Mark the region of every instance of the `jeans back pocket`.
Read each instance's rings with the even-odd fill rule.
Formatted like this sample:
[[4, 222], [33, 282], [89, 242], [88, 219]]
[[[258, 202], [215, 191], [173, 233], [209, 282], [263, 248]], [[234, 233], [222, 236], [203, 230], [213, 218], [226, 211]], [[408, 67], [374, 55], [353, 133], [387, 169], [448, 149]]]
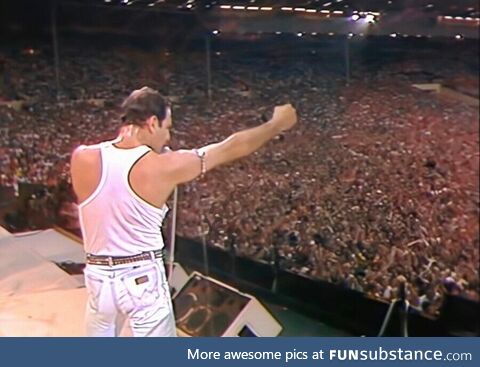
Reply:
[[150, 264], [152, 265], [143, 266], [137, 269], [134, 269], [122, 277], [122, 281], [135, 307], [145, 307], [153, 305], [161, 297], [161, 287], [159, 279], [159, 273], [156, 264]]

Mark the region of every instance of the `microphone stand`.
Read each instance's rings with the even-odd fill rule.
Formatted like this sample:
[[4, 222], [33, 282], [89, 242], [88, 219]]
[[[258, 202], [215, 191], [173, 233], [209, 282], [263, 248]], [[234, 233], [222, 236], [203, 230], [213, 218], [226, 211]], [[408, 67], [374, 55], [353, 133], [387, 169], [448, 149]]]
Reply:
[[401, 337], [408, 337], [408, 315], [409, 303], [406, 299], [406, 282], [400, 282], [397, 298], [393, 299], [391, 302], [386, 315], [384, 319], [380, 330], [378, 336], [379, 337], [385, 336], [386, 330], [391, 321], [392, 314], [394, 309], [398, 304], [399, 310], [398, 314], [400, 318], [400, 331]]
[[168, 283], [170, 284], [173, 274], [173, 270], [175, 251], [175, 243], [176, 225], [177, 213], [178, 191], [178, 186], [175, 186], [173, 197], [173, 205], [172, 222], [170, 236], [170, 247], [169, 262]]

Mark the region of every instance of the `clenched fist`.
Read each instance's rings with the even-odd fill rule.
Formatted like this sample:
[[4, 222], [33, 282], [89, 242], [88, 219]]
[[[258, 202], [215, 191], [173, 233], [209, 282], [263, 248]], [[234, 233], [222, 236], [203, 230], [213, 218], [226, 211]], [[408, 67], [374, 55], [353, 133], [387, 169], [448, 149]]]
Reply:
[[295, 108], [290, 104], [284, 104], [286, 105], [276, 106], [274, 109], [273, 116], [271, 121], [279, 127], [280, 131], [290, 130], [297, 122], [297, 114]]

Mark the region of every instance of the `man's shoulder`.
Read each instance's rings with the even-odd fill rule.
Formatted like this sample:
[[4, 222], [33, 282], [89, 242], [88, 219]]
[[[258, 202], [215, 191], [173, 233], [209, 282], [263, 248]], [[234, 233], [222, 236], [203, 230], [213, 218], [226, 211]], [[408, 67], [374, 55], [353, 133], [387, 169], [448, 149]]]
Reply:
[[99, 150], [104, 143], [96, 143], [98, 144], [87, 145], [83, 144], [74, 149], [74, 152], [82, 152], [86, 151]]
[[72, 153], [72, 161], [85, 161], [85, 160], [89, 161], [89, 160], [97, 158], [99, 155], [100, 149], [100, 145], [98, 144], [94, 144], [96, 145], [81, 145], [74, 149]]
[[177, 171], [186, 168], [188, 168], [192, 161], [198, 160], [195, 150], [189, 150], [184, 149], [180, 150], [170, 150], [159, 153], [152, 151], [150, 153], [144, 161], [144, 164], [152, 169], [152, 172], [155, 172], [161, 175], [168, 175], [173, 174]]
[[184, 159], [187, 159], [193, 156], [196, 156], [195, 149], [191, 150], [185, 149], [176, 150], [172, 150], [168, 149], [160, 153], [158, 153], [152, 150], [151, 155], [155, 160], [166, 162], [167, 161], [173, 162], [178, 161], [180, 161]]

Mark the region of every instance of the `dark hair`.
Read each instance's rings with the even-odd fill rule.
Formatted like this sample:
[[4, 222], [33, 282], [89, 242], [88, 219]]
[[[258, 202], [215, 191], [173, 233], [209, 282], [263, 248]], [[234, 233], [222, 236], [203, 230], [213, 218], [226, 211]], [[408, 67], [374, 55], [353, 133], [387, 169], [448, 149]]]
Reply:
[[143, 125], [148, 118], [156, 115], [160, 122], [165, 119], [169, 105], [168, 101], [157, 91], [149, 87], [145, 87], [133, 91], [124, 101], [121, 106], [122, 110], [121, 119], [123, 123], [130, 123], [138, 125]]

